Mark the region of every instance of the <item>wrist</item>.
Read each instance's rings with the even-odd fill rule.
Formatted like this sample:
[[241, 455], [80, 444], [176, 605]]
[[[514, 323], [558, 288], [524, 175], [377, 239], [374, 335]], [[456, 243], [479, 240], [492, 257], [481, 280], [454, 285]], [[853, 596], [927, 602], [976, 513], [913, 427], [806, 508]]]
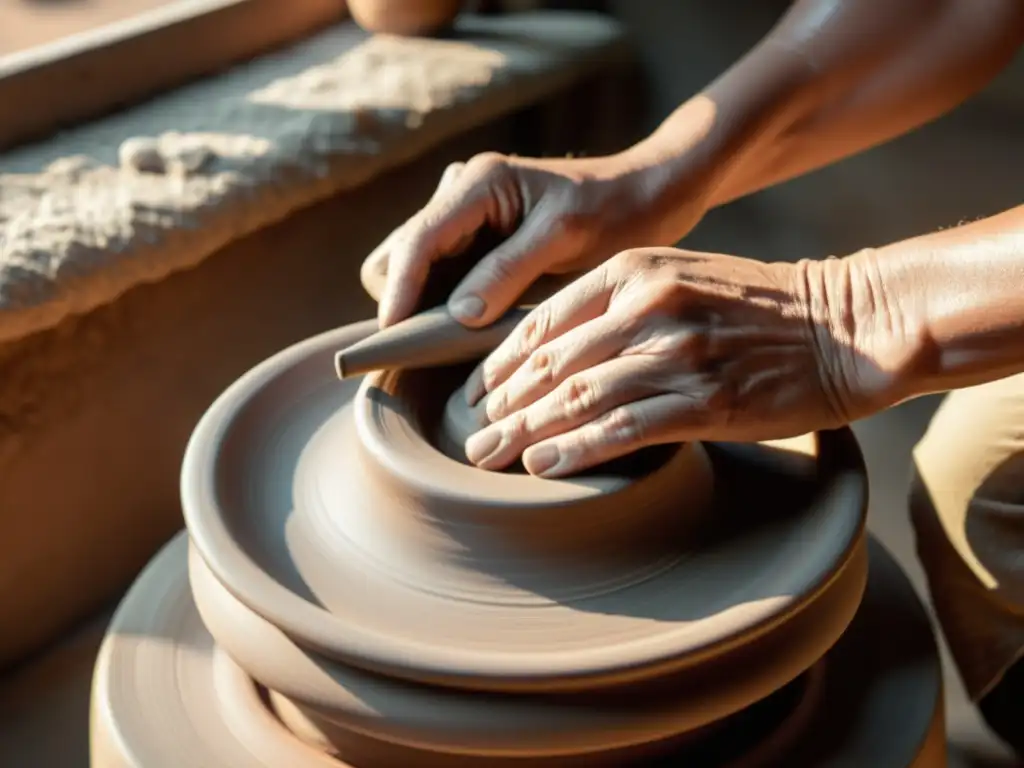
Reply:
[[611, 158], [619, 182], [629, 189], [637, 209], [645, 212], [645, 217], [656, 221], [658, 234], [644, 245], [672, 246], [685, 236], [712, 205], [711, 201], [721, 168], [721, 162], [711, 151], [715, 119], [713, 107], [703, 96], [697, 96], [680, 106], [661, 127], [645, 139]]
[[684, 206], [699, 196], [706, 210], [736, 197], [735, 188], [746, 184], [744, 180], [771, 148], [774, 140], [801, 117], [814, 102], [816, 74], [800, 54], [770, 38], [757, 46], [703, 91], [683, 104], [649, 136], [620, 155], [620, 162], [649, 176], [651, 185], [661, 190], [668, 206]]
[[866, 249], [846, 257], [800, 262], [798, 268], [809, 325], [818, 355], [823, 387], [833, 400], [838, 416], [846, 424], [926, 392], [931, 355], [925, 318], [902, 276], [891, 269], [893, 262], [876, 249]]
[[876, 252], [875, 267], [898, 301], [900, 323], [908, 340], [908, 377], [913, 395], [938, 392], [972, 386], [1016, 374], [1024, 370], [1024, 303], [1019, 289], [1024, 262], [1024, 250], [1021, 245], [1024, 228], [1024, 205], [995, 216], [889, 245]]

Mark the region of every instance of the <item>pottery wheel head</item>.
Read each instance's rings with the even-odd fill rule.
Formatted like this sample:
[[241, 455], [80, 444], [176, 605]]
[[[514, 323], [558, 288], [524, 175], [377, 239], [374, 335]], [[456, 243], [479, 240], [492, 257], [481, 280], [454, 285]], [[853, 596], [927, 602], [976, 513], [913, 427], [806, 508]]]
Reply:
[[[689, 663], [716, 644], [768, 621], [814, 594], [854, 547], [863, 519], [863, 472], [845, 470], [857, 458], [810, 460], [809, 475], [764, 470], [696, 444], [663, 446], [575, 478], [549, 481], [514, 470], [491, 473], [453, 458], [438, 447], [447, 439], [458, 444], [468, 418], [456, 395], [476, 360], [455, 366], [381, 371], [339, 382], [334, 371], [334, 354], [375, 334], [375, 320], [334, 330], [286, 349], [244, 375], [213, 404], [192, 435], [182, 471], [182, 502], [191, 539], [218, 581], [295, 640], [330, 656], [409, 679], [439, 681], [456, 674], [460, 686], [504, 689], [509, 685], [543, 688], [653, 673], [664, 664]], [[785, 498], [788, 515], [765, 521], [757, 506], [767, 497]]]
[[380, 503], [374, 505], [379, 530], [388, 530], [387, 537], [405, 538], [407, 547], [442, 546], [432, 554], [444, 558], [458, 551], [461, 557], [512, 557], [534, 563], [536, 558], [590, 560], [601, 554], [659, 559], [669, 551], [678, 552], [703, 519], [711, 498], [711, 468], [703, 449], [696, 445], [661, 446], [645, 450], [570, 480], [548, 480], [527, 475], [519, 465], [502, 472], [483, 470], [465, 462], [465, 439], [487, 422], [482, 405], [469, 406], [462, 387], [472, 362], [462, 366], [376, 373], [365, 378], [353, 400], [355, 441], [360, 445], [363, 470], [359, 483]]

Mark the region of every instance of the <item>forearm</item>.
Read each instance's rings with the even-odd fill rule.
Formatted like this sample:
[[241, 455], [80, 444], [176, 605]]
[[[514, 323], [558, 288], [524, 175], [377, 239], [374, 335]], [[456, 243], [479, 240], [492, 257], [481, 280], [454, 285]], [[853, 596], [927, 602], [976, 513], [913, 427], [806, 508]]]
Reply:
[[739, 166], [718, 189], [713, 203], [720, 204], [800, 175], [891, 140], [950, 111], [989, 83], [1011, 60], [1024, 41], [1024, 3], [1014, 0], [960, 0], [935, 4], [939, 10], [885, 58], [866, 73], [863, 80], [782, 129], [767, 146]]
[[853, 297], [850, 317], [858, 347], [872, 350], [877, 367], [890, 370], [893, 386], [900, 390], [898, 399], [981, 384], [1024, 371], [1024, 205], [1004, 213], [968, 224], [850, 256], [847, 265], [848, 287], [842, 292]]
[[764, 40], [700, 94], [686, 102], [649, 137], [627, 153], [650, 170], [651, 182], [669, 217], [675, 197], [692, 194], [694, 173], [702, 174], [709, 207], [816, 168], [896, 136], [944, 112], [982, 86], [1009, 59], [1024, 34], [1024, 4], [1016, 0], [799, 0]]

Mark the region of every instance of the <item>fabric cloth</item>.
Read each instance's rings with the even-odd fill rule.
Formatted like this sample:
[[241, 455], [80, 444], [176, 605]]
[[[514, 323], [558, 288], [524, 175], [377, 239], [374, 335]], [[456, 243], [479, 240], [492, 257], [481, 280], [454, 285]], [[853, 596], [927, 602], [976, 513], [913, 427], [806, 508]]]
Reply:
[[[977, 703], [996, 690], [1010, 669], [1024, 656], [1024, 374], [985, 385], [958, 391], [948, 395], [914, 452], [915, 474], [910, 495], [910, 509], [917, 540], [918, 553], [927, 575], [931, 597], [942, 629], [970, 697]], [[1020, 706], [1019, 722], [1024, 727], [1024, 706]]]

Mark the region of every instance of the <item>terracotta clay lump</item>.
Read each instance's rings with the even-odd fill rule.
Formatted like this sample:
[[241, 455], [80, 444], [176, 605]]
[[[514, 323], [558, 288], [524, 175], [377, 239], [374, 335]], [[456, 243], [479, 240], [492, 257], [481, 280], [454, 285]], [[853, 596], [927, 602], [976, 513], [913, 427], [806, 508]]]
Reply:
[[434, 35], [450, 27], [455, 20], [463, 4], [462, 0], [348, 0], [348, 8], [354, 20], [364, 29], [370, 32], [409, 36], [427, 36]]
[[[571, 479], [542, 480], [517, 469], [492, 473], [466, 463], [460, 445], [484, 417], [466, 404], [459, 391], [470, 369], [511, 330], [522, 311], [481, 332], [458, 327], [441, 306], [380, 333], [373, 319], [339, 328], [285, 349], [241, 377], [212, 405], [193, 432], [182, 466], [181, 491], [187, 528], [154, 559], [118, 608], [97, 661], [93, 690], [92, 757], [94, 768], [206, 765], [277, 768], [524, 766], [851, 766], [936, 768], [945, 765], [941, 678], [935, 639], [916, 593], [892, 558], [865, 533], [867, 474], [854, 436], [847, 428], [775, 443], [661, 445]], [[380, 274], [362, 272], [368, 291], [379, 296]]]

